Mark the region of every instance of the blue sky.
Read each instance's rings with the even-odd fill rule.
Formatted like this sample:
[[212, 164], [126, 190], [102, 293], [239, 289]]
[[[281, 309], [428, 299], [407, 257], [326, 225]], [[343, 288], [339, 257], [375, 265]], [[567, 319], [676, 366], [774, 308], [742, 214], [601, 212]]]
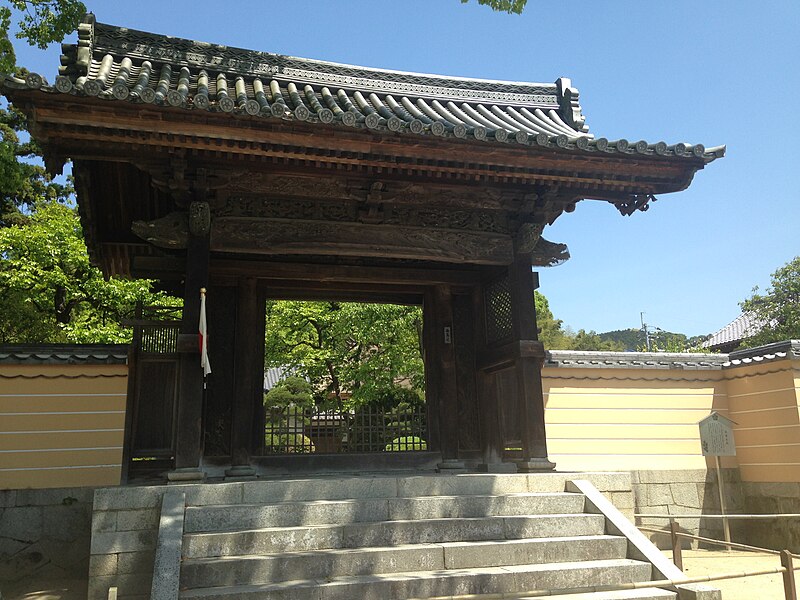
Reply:
[[[649, 211], [624, 218], [609, 204], [587, 200], [552, 226], [544, 237], [569, 244], [572, 257], [565, 265], [540, 271], [541, 291], [548, 297], [555, 315], [571, 327], [605, 331], [639, 326], [640, 311], [650, 325], [693, 335], [711, 333], [739, 315], [738, 303], [750, 295], [753, 286], [768, 287], [770, 273], [800, 253], [800, 188], [789, 181], [800, 169], [800, 67], [800, 3], [795, 0], [674, 0], [665, 3], [636, 0], [530, 0], [523, 16], [495, 13], [473, 1], [463, 6], [458, 0], [315, 0], [226, 2], [170, 0], [125, 2], [84, 0], [102, 22], [181, 37], [283, 54], [391, 69], [480, 78], [551, 82], [562, 76], [573, 79], [591, 132], [610, 139], [726, 144], [729, 154], [700, 171], [688, 191], [660, 197]], [[52, 83], [57, 72], [59, 48], [43, 52], [17, 43], [18, 63], [44, 75]]]

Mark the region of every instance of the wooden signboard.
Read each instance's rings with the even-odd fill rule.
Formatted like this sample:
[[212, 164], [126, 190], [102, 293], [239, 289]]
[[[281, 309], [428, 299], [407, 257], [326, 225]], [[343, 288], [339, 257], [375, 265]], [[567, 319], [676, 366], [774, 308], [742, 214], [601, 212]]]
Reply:
[[736, 454], [732, 426], [734, 422], [713, 410], [711, 414], [699, 422], [700, 437], [703, 456], [735, 456]]

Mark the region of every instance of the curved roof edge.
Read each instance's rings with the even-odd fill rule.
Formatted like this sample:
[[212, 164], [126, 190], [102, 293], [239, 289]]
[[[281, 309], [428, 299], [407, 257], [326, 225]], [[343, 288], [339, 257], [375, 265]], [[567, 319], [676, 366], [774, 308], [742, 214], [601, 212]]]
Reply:
[[117, 364], [122, 365], [127, 364], [128, 345], [122, 344], [2, 344], [0, 348], [0, 364]]
[[238, 117], [300, 121], [392, 133], [459, 138], [469, 141], [538, 147], [583, 154], [650, 156], [657, 158], [693, 160], [705, 164], [725, 155], [725, 146], [707, 148], [702, 144], [611, 140], [588, 133], [577, 90], [566, 77], [551, 84], [485, 80], [385, 70], [272, 54], [166, 36], [98, 23], [90, 13], [78, 29], [78, 44], [64, 44], [61, 66], [54, 86], [34, 72], [22, 79], [8, 75], [0, 76], [0, 91], [30, 90], [98, 98], [104, 100], [226, 114]]
[[552, 350], [546, 352], [545, 366], [569, 368], [633, 369], [656, 369], [711, 370], [720, 369], [728, 360], [728, 354], [640, 352], [592, 351]]

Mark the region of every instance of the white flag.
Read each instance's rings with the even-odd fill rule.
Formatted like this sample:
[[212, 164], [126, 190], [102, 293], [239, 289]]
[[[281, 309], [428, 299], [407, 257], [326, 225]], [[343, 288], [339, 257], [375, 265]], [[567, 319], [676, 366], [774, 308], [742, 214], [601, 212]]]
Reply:
[[204, 377], [211, 373], [211, 369], [208, 354], [208, 339], [206, 315], [206, 307], [205, 290], [201, 290], [200, 318], [199, 321], [199, 342], [201, 357], [201, 366], [203, 369]]

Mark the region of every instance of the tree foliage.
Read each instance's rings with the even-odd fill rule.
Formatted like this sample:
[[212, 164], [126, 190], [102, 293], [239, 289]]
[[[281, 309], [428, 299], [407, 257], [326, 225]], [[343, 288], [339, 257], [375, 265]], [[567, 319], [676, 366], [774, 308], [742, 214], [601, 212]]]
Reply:
[[799, 255], [775, 271], [771, 276], [771, 284], [764, 294], [758, 294], [758, 287], [754, 288], [752, 296], [740, 304], [742, 310], [752, 314], [754, 321], [762, 324], [760, 331], [744, 341], [743, 347], [754, 347], [774, 342], [792, 339], [800, 339], [800, 257]]
[[[527, 4], [527, 0], [477, 0], [479, 5], [487, 6], [496, 11], [501, 12], [505, 12], [511, 14], [521, 14]], [[461, 0], [462, 4], [466, 3], [470, 0]]]
[[424, 390], [424, 374], [420, 343], [421, 313], [420, 308], [394, 305], [324, 302], [275, 301], [268, 303], [265, 342], [266, 367], [285, 366], [293, 368], [297, 374], [308, 378], [324, 399], [333, 398], [338, 405], [391, 404], [405, 399], [397, 389], [411, 388], [418, 394]]
[[43, 201], [36, 205], [24, 223], [0, 228], [0, 317], [0, 343], [114, 343], [128, 341], [131, 333], [119, 324], [123, 318], [131, 316], [137, 302], [148, 304], [175, 304], [176, 300], [151, 290], [151, 282], [147, 280], [104, 279], [102, 273], [90, 263], [78, 217], [74, 208], [54, 202]]
[[265, 394], [264, 401], [271, 407], [286, 407], [291, 406], [303, 408], [313, 406], [313, 389], [309, 382], [300, 377], [294, 376], [290, 376], [281, 380], [270, 390]]
[[[129, 340], [130, 333], [119, 321], [132, 314], [137, 301], [145, 304], [180, 305], [178, 300], [151, 291], [151, 281], [105, 280], [101, 272], [90, 263], [78, 217], [73, 206], [73, 189], [70, 181], [54, 182], [42, 166], [40, 148], [27, 134], [27, 122], [23, 113], [10, 106], [0, 107], [0, 307], [0, 343], [58, 343], [121, 342]], [[8, 0], [0, 3], [0, 71], [25, 76], [25, 70], [16, 68], [14, 51], [9, 36], [12, 16], [18, 16], [16, 37], [40, 48], [59, 41], [76, 27], [86, 12], [84, 4], [75, 0]]]
[[563, 327], [563, 321], [555, 318], [550, 308], [547, 298], [539, 292], [535, 291], [535, 303], [537, 323], [539, 330], [539, 339], [547, 350], [589, 350], [621, 351], [625, 349], [623, 345], [617, 341], [604, 339], [602, 335], [595, 332], [581, 329], [575, 334], [571, 329]]
[[12, 106], [0, 109], [0, 227], [26, 223], [27, 215], [34, 205], [43, 201], [69, 202], [74, 189], [69, 181], [61, 183], [54, 181], [46, 172], [40, 161], [36, 162], [41, 153], [38, 145], [32, 140], [22, 141], [22, 137], [26, 137], [27, 121], [25, 115]]
[[17, 24], [19, 30], [16, 34], [16, 38], [25, 40], [32, 46], [44, 49], [51, 43], [61, 41], [65, 35], [75, 30], [86, 13], [86, 7], [82, 2], [75, 0], [4, 0], [0, 7], [0, 73], [9, 73], [14, 71], [16, 58], [12, 42], [9, 37], [9, 31], [14, 13], [19, 17]]

